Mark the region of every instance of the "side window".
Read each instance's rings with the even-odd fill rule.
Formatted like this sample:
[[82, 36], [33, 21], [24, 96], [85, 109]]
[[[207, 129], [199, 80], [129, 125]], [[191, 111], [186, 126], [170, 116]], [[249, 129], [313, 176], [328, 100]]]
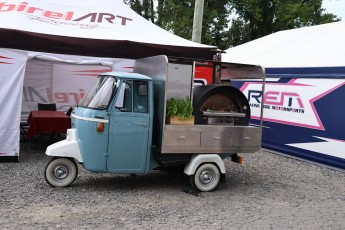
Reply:
[[133, 82], [133, 112], [140, 113], [147, 113], [148, 111], [148, 82], [146, 81], [139, 81], [139, 80]]
[[132, 112], [132, 81], [130, 80], [124, 81], [125, 85], [124, 99], [123, 108], [120, 110], [123, 112]]

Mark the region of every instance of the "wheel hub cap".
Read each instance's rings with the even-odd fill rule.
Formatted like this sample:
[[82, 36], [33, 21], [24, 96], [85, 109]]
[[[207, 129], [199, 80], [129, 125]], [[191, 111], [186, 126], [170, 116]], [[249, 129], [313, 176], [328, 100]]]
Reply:
[[213, 177], [212, 173], [209, 171], [203, 171], [200, 175], [200, 180], [202, 184], [208, 184], [212, 181]]
[[56, 178], [61, 179], [67, 178], [66, 177], [68, 174], [68, 169], [65, 167], [61, 166], [57, 166], [54, 170], [54, 174]]

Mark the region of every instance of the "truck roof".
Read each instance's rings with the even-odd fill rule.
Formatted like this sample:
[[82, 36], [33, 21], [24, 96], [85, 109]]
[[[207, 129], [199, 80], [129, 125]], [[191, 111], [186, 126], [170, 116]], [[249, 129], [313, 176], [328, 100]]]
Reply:
[[153, 79], [145, 75], [137, 73], [123, 72], [116, 72], [112, 71], [114, 72], [107, 72], [100, 74], [103, 76], [114, 76], [125, 79], [129, 79], [146, 80], [151, 80]]

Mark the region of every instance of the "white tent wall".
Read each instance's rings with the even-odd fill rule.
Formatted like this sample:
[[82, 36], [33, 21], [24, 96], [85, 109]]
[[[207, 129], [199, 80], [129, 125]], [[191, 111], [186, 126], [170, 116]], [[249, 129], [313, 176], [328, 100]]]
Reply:
[[71, 107], [75, 106], [94, 82], [100, 73], [111, 71], [131, 72], [133, 67], [134, 60], [128, 59], [117, 59], [90, 57], [66, 55], [32, 52], [28, 52], [29, 59], [26, 66], [23, 90], [23, 94], [22, 113], [21, 120], [25, 122], [31, 110], [37, 110], [37, 103], [56, 103], [58, 110], [66, 111]]
[[79, 101], [95, 80], [97, 75], [103, 72], [111, 71], [111, 67], [107, 66], [70, 64], [47, 61], [36, 60], [28, 60], [25, 74], [23, 90], [22, 119], [26, 120], [28, 114], [33, 110], [37, 110], [37, 103], [56, 103], [58, 109], [56, 110], [67, 111], [69, 107], [74, 107]]
[[27, 53], [18, 51], [6, 50], [0, 49], [0, 83], [1, 87], [0, 94], [0, 132], [0, 156], [18, 157], [19, 153], [19, 130], [21, 107], [23, 83], [26, 63], [27, 59]]

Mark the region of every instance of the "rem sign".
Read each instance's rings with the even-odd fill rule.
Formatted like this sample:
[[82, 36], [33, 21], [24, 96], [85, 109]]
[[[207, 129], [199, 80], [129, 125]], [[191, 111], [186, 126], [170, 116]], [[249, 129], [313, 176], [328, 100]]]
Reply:
[[264, 113], [263, 120], [272, 122], [308, 128], [320, 130], [324, 130], [324, 127], [314, 106], [314, 102], [318, 100], [339, 87], [343, 84], [338, 81], [324, 79], [316, 81], [312, 79], [292, 79], [286, 83], [269, 82], [269, 78], [266, 87], [264, 95], [262, 95], [261, 83], [253, 82], [247, 82], [239, 89], [247, 96], [251, 109], [251, 119], [259, 119], [262, 100], [263, 100]]

